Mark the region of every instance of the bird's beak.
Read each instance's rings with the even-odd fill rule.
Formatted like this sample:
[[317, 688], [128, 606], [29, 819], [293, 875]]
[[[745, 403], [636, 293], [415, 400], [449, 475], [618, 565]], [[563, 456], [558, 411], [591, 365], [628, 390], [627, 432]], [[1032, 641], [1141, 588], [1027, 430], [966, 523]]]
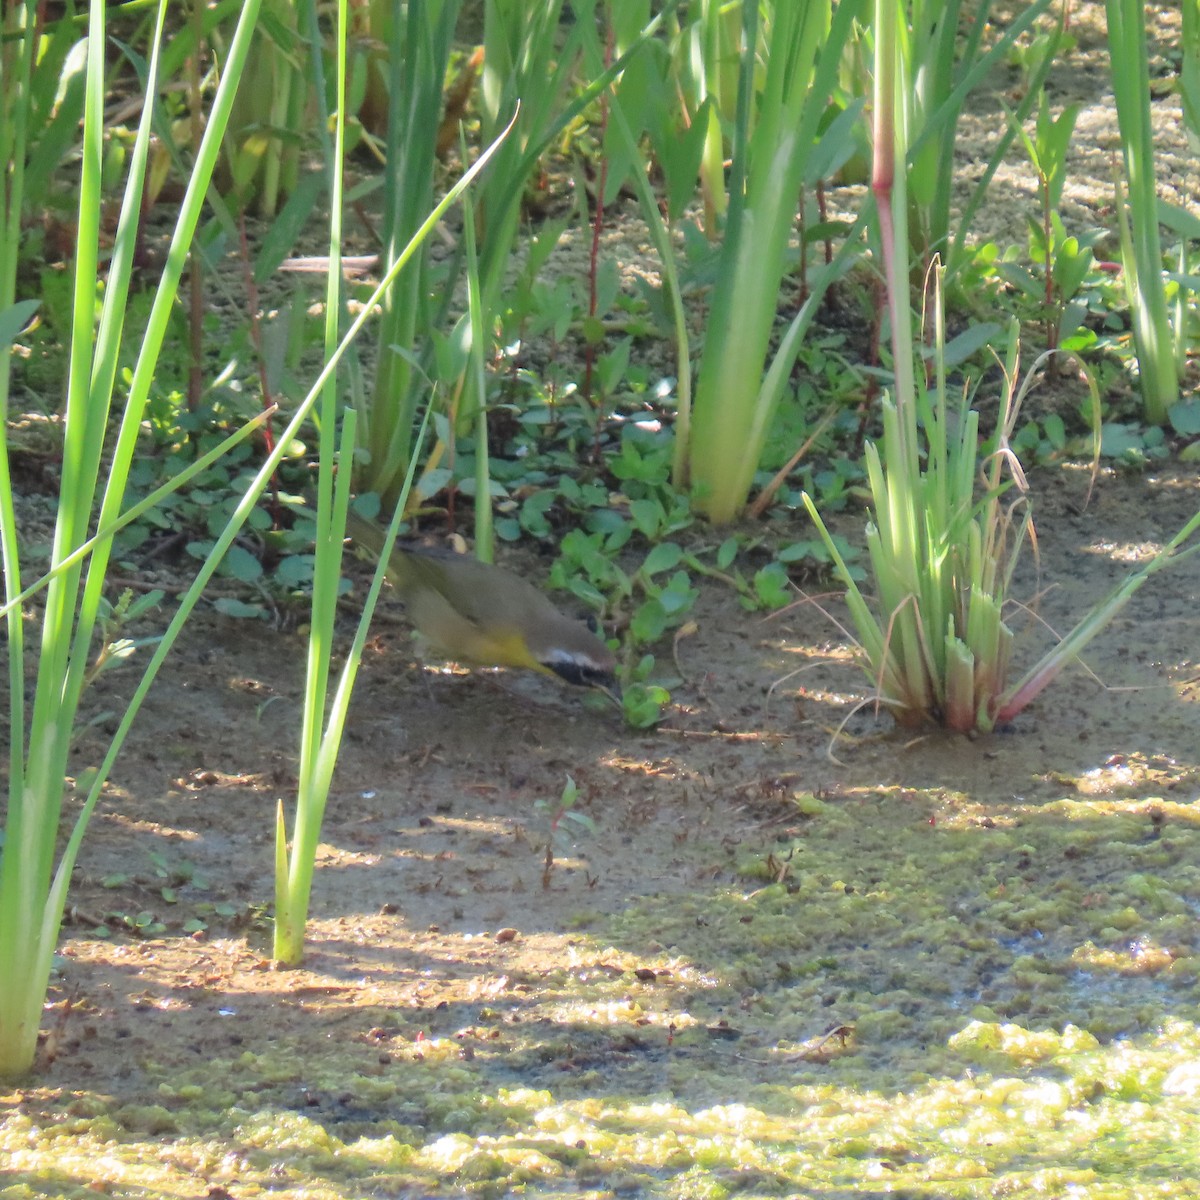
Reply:
[[621, 690], [618, 684], [614, 681], [611, 685], [596, 683], [592, 685], [593, 689], [605, 695], [619, 709], [623, 711], [623, 700]]

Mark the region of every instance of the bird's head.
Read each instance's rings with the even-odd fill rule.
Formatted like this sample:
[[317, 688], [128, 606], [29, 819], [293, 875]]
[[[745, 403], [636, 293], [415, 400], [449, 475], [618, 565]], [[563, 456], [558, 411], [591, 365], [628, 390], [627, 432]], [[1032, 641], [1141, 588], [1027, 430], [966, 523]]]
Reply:
[[545, 672], [552, 673], [573, 686], [597, 689], [607, 694], [619, 705], [621, 693], [616, 677], [616, 659], [607, 646], [585, 626], [579, 625], [569, 630], [570, 636], [557, 637], [538, 647], [536, 656], [539, 668]]

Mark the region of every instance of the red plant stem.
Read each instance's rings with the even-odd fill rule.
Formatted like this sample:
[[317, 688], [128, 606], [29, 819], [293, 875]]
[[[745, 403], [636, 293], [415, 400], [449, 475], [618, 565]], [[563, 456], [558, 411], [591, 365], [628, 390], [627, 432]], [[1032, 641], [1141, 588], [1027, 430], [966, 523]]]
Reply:
[[[807, 264], [806, 224], [804, 194], [802, 189], [798, 210], [798, 219], [800, 246], [800, 262], [799, 266], [800, 286], [797, 308], [802, 307], [809, 295]], [[828, 211], [824, 180], [817, 180], [814, 191], [819, 221], [823, 225], [827, 223]], [[832, 239], [827, 235], [823, 240], [825, 264], [831, 265], [833, 258]], [[825, 303], [830, 303], [828, 294]], [[837, 285], [831, 285], [830, 292]]]
[[[913, 403], [915, 392], [913, 377], [913, 347], [907, 343], [910, 333], [907, 227], [905, 222], [903, 242], [897, 236], [895, 220], [897, 210], [903, 223], [906, 216], [902, 174], [899, 201], [895, 209], [892, 202], [897, 190], [897, 156], [904, 169], [903, 125], [897, 126], [898, 63], [902, 65], [898, 32], [899, 18], [894, 1], [876, 0], [876, 74], [874, 96], [872, 192], [876, 201], [893, 347], [893, 397], [898, 409]], [[916, 418], [898, 420], [899, 459], [915, 479], [918, 471], [918, 452], [915, 443]]]
[[901, 298], [907, 299], [905, 281], [897, 279], [894, 252], [896, 243], [891, 199], [894, 176], [894, 164], [891, 125], [887, 126], [885, 131], [880, 130], [880, 114], [876, 116], [876, 140], [874, 150], [874, 165], [871, 188], [876, 200], [884, 269], [887, 305], [891, 316], [893, 333], [899, 326], [898, 308]]
[[806, 301], [809, 293], [807, 271], [806, 236], [805, 202], [804, 191], [802, 185], [798, 207], [798, 225], [800, 249], [799, 266], [799, 291], [796, 303], [796, 311], [800, 309]]
[[[599, 126], [601, 154], [598, 176], [592, 238], [589, 261], [589, 318], [595, 318], [597, 306], [597, 283], [599, 247], [604, 217], [604, 197], [607, 184], [608, 160], [603, 148], [607, 130], [609, 97], [606, 91], [600, 98], [600, 121]], [[583, 384], [583, 394], [585, 402], [592, 404], [592, 389], [595, 355], [595, 344], [589, 337], [585, 346], [585, 372]], [[605, 50], [605, 70], [611, 65], [613, 49], [613, 30], [610, 22], [607, 32]], [[599, 461], [601, 420], [597, 411], [594, 432], [593, 461]]]
[[[203, 392], [203, 364], [204, 350], [203, 327], [204, 306], [203, 285], [203, 270], [200, 258], [193, 247], [189, 257], [189, 316], [190, 358], [187, 388], [188, 409], [193, 412], [198, 410]], [[190, 129], [194, 153], [198, 150], [203, 137], [204, 123], [201, 103], [199, 57], [203, 43], [200, 5], [192, 5], [192, 23], [195, 40], [193, 52], [188, 56], [186, 69], [190, 106]]]
[[194, 412], [198, 410], [203, 392], [203, 369], [204, 348], [203, 325], [204, 313], [203, 270], [199, 255], [193, 250], [189, 258], [189, 331], [190, 355], [187, 390], [187, 404], [190, 411]]
[[[251, 267], [250, 254], [246, 233], [244, 213], [239, 212], [239, 233], [241, 257], [250, 315], [249, 327], [251, 340], [257, 357], [263, 409], [269, 409], [273, 404], [262, 345], [259, 296]], [[279, 498], [277, 473], [271, 481], [271, 510], [273, 523], [278, 527], [282, 516], [282, 508]], [[262, 425], [262, 438], [266, 454], [270, 455], [274, 448], [274, 436], [270, 418]]]
[[1057, 322], [1054, 316], [1055, 309], [1052, 265], [1053, 267], [1051, 210], [1050, 201], [1050, 180], [1043, 175], [1040, 179], [1042, 196], [1043, 218], [1045, 289], [1045, 333], [1047, 350], [1057, 349]]
[[895, 235], [891, 200], [895, 181], [894, 100], [892, 89], [894, 46], [878, 45], [876, 49], [878, 78], [875, 91], [876, 103], [873, 121], [872, 171], [871, 188], [877, 207], [888, 303], [893, 320], [893, 331], [899, 327], [895, 311], [900, 295], [907, 296], [907, 289], [895, 276]]
[[[867, 376], [863, 395], [858, 408], [859, 420], [854, 442], [854, 456], [859, 459], [863, 453], [868, 423], [880, 390], [879, 378], [875, 372], [870, 372]], [[880, 346], [882, 319], [882, 307], [880, 293], [882, 282], [876, 278], [874, 286], [870, 340], [867, 361], [871, 367], [878, 367], [880, 362]]]
[[[828, 211], [824, 180], [818, 180], [815, 189], [819, 219], [823, 226], [828, 224]], [[825, 257], [825, 262], [827, 266], [832, 264], [833, 259], [832, 238], [827, 235], [824, 239]]]
[[[894, 140], [892, 96], [890, 87], [876, 86], [876, 106], [873, 120], [871, 188], [876, 200], [885, 273], [883, 286], [895, 329], [894, 303], [897, 289], [893, 275], [894, 261], [891, 251], [894, 246], [894, 232], [892, 220], [891, 197], [894, 178]], [[883, 305], [876, 302], [872, 336], [873, 358], [878, 361], [881, 338]], [[857, 438], [857, 448], [860, 453], [874, 396], [865, 398]], [[883, 50], [876, 47], [882, 69], [890, 69], [890, 62]]]

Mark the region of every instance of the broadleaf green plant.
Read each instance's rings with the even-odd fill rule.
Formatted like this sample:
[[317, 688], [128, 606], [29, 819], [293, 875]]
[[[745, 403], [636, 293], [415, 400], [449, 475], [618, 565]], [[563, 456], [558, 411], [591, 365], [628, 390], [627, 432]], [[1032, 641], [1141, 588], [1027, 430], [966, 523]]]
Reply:
[[654, 655], [642, 652], [671, 629], [683, 624], [698, 595], [687, 571], [679, 567], [684, 553], [676, 543], [664, 542], [652, 547], [638, 567], [631, 574], [616, 561], [616, 555], [626, 547], [635, 529], [630, 521], [618, 521], [605, 531], [570, 530], [561, 540], [559, 556], [551, 570], [550, 585], [570, 592], [591, 607], [603, 609], [609, 616], [623, 616], [627, 622], [621, 665], [622, 711], [630, 728], [648, 728], [657, 723], [670, 699], [668, 689], [649, 681], [655, 667]]
[[1009, 114], [1010, 125], [1019, 133], [1038, 178], [1041, 207], [1040, 221], [1029, 218], [1031, 259], [1042, 268], [1040, 279], [1026, 268], [1010, 261], [999, 266], [1004, 277], [1037, 304], [1041, 312], [1046, 348], [1052, 350], [1061, 347], [1080, 350], [1082, 342], [1095, 340], [1091, 332], [1080, 328], [1087, 306], [1077, 299], [1095, 260], [1091, 247], [1100, 234], [1094, 233], [1080, 237], [1068, 234], [1058, 210], [1066, 177], [1067, 157], [1080, 106], [1067, 105], [1056, 118], [1051, 113], [1046, 92], [1041, 93], [1034, 134], [1030, 138], [1014, 114]]
[[[77, 146], [85, 96], [86, 40], [82, 38], [74, 16], [68, 12], [51, 21], [43, 6], [23, 0], [6, 6], [0, 26], [0, 98], [4, 105], [4, 119], [0, 120], [0, 159], [7, 171], [7, 195], [0, 196], [0, 211], [10, 221], [24, 211], [59, 212], [64, 189], [56, 186], [55, 174]], [[14, 275], [21, 260], [38, 241], [38, 232], [27, 228], [25, 238], [5, 244], [17, 252], [6, 254], [0, 276]], [[13, 295], [8, 285], [0, 281], [0, 307]]]

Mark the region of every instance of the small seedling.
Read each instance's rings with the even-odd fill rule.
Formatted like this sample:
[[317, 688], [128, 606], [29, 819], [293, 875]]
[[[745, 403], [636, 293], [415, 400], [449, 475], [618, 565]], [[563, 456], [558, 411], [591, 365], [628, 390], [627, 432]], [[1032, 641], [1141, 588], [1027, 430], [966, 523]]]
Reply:
[[564, 857], [575, 849], [577, 837], [581, 835], [595, 835], [596, 825], [593, 818], [575, 809], [578, 798], [578, 788], [573, 778], [568, 775], [562, 792], [556, 804], [541, 798], [533, 805], [540, 814], [548, 817], [548, 830], [542, 876], [542, 890], [549, 890], [557, 856]]
[[160, 590], [153, 590], [135, 600], [131, 589], [126, 589], [114, 606], [101, 597], [99, 615], [101, 647], [86, 676], [86, 683], [90, 684], [103, 673], [125, 662], [140, 648], [157, 644], [159, 637], [136, 639], [119, 636], [123, 629], [157, 606], [165, 594]]

